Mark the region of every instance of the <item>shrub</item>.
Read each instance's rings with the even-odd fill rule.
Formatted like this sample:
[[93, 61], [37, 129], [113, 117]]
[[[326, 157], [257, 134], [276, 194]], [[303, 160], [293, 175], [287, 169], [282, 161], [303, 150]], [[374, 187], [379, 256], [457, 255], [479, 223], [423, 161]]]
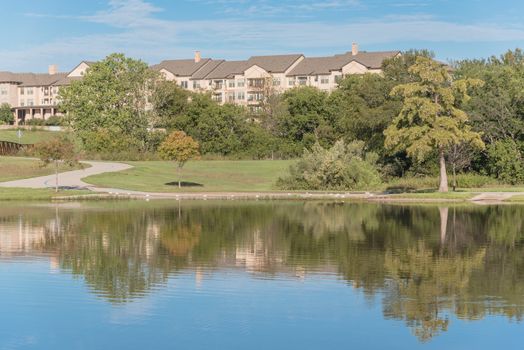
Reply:
[[356, 141], [347, 145], [341, 140], [329, 149], [325, 149], [317, 143], [313, 146], [311, 151], [305, 150], [303, 155], [296, 165], [290, 168], [290, 175], [285, 178], [280, 178], [277, 183], [278, 188], [289, 190], [350, 190], [367, 189], [375, 187], [380, 184], [380, 177], [375, 165], [377, 157], [374, 153], [365, 153], [363, 147], [365, 143]]
[[490, 174], [505, 183], [512, 184], [522, 183], [524, 180], [524, 173], [523, 156], [518, 144], [514, 141], [510, 139], [505, 139], [507, 140], [498, 141], [490, 145], [487, 150], [488, 158], [488, 162], [487, 167]]
[[58, 116], [53, 116], [44, 121], [46, 126], [64, 126], [65, 124], [64, 120], [62, 117]]
[[25, 124], [29, 126], [44, 126], [45, 124], [45, 120], [43, 119], [30, 119], [25, 121]]

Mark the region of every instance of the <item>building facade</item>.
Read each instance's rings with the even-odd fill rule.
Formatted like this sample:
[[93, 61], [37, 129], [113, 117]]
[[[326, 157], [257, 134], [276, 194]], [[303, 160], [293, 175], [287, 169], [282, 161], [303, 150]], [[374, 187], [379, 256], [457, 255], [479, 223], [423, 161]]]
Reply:
[[[190, 91], [210, 93], [215, 101], [222, 103], [233, 103], [257, 110], [268, 94], [281, 93], [298, 86], [312, 86], [327, 92], [333, 91], [343, 77], [350, 74], [380, 73], [383, 60], [400, 56], [400, 51], [369, 52], [359, 51], [358, 44], [353, 44], [351, 52], [325, 57], [306, 57], [301, 54], [262, 56], [254, 56], [244, 61], [231, 61], [202, 58], [200, 52], [196, 52], [193, 59], [173, 60], [165, 60], [151, 68], [162, 73], [167, 80], [175, 81], [178, 85]], [[58, 93], [61, 87], [69, 85], [73, 81], [81, 78], [93, 63], [84, 61], [68, 73], [59, 73], [55, 65], [49, 66], [48, 74], [0, 72], [0, 104], [7, 103], [12, 107], [16, 124], [25, 123], [32, 119], [45, 119], [61, 115], [57, 106]]]

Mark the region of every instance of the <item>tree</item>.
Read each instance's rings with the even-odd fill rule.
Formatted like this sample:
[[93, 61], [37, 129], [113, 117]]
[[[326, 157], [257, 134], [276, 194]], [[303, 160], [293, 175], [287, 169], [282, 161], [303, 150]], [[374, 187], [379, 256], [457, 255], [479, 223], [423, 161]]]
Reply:
[[73, 81], [71, 85], [60, 90], [60, 106], [72, 122], [72, 126], [85, 148], [89, 151], [109, 153], [127, 151], [131, 149], [142, 151], [146, 148], [147, 129], [150, 124], [149, 115], [147, 110], [148, 98], [154, 86], [159, 80], [159, 74], [151, 69], [145, 62], [128, 58], [121, 54], [112, 54], [103, 60], [92, 65], [81, 80]]
[[199, 143], [182, 131], [175, 130], [168, 136], [164, 142], [160, 145], [159, 150], [160, 155], [163, 159], [175, 161], [178, 166], [178, 187], [181, 188], [180, 172], [187, 161], [199, 155]]
[[79, 163], [75, 149], [75, 144], [66, 136], [59, 136], [35, 145], [35, 152], [43, 163], [43, 166], [47, 166], [50, 164], [54, 164], [55, 170], [55, 191], [58, 192], [59, 186], [59, 180], [58, 175], [60, 163], [64, 163], [69, 166], [73, 166]]
[[175, 124], [175, 119], [187, 110], [191, 96], [191, 93], [177, 85], [176, 81], [163, 81], [156, 85], [151, 100], [155, 114], [156, 119], [155, 122], [155, 126], [160, 127], [173, 127]]
[[0, 107], [0, 124], [10, 124], [14, 123], [14, 119], [13, 112], [11, 111], [11, 107], [8, 103], [3, 103]]
[[390, 93], [395, 96], [400, 96], [403, 100], [403, 107], [400, 113], [384, 133], [386, 137], [385, 144], [388, 149], [396, 151], [405, 149], [408, 155], [418, 161], [422, 161], [434, 152], [438, 153], [440, 168], [440, 179], [439, 192], [447, 192], [448, 188], [445, 155], [450, 146], [464, 142], [468, 143], [478, 148], [483, 148], [484, 144], [479, 133], [473, 131], [468, 124], [468, 115], [457, 106], [469, 99], [468, 90], [473, 87], [481, 86], [483, 81], [476, 79], [465, 79], [453, 81], [446, 67], [439, 63], [427, 57], [418, 57], [415, 64], [408, 71], [418, 77], [419, 81], [396, 86]]

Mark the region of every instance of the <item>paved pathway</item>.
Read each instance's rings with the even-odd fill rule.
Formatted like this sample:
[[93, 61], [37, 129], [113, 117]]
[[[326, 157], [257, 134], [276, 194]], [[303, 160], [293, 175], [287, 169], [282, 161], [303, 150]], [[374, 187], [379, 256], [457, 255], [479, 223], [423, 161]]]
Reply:
[[[84, 169], [65, 172], [59, 174], [59, 186], [62, 187], [82, 189], [87, 189], [92, 186], [82, 181], [83, 178], [93, 175], [96, 175], [109, 172], [115, 172], [133, 168], [130, 165], [121, 163], [86, 161], [81, 162], [90, 165], [90, 167]], [[0, 187], [10, 187], [14, 188], [18, 187], [23, 188], [51, 188], [55, 186], [55, 174], [51, 175], [27, 179], [18, 180], [0, 183]]]

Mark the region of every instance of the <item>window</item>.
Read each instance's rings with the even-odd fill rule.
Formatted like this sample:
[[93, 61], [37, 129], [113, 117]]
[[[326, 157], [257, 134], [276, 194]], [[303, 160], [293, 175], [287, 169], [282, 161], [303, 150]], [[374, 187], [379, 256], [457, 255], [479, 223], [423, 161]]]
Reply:
[[237, 100], [245, 100], [245, 93], [243, 92], [238, 92], [237, 95]]
[[295, 84], [295, 79], [293, 78], [288, 80], [288, 85], [290, 86], [294, 86]]
[[33, 88], [27, 88], [27, 94], [29, 95], [33, 95]]
[[187, 89], [188, 87], [188, 81], [181, 81], [180, 84], [181, 87]]
[[307, 83], [307, 79], [308, 81], [307, 77], [299, 77], [298, 80], [298, 84], [302, 86], [306, 85]]
[[223, 101], [222, 96], [222, 94], [220, 93], [218, 94], [214, 94], [212, 98], [215, 101], [221, 103]]
[[200, 89], [200, 82], [198, 81], [193, 81], [193, 89]]
[[22, 88], [20, 88], [20, 95], [24, 95], [25, 94], [25, 90], [22, 86]]
[[237, 82], [237, 87], [244, 87], [245, 85], [245, 80], [243, 79], [239, 79]]
[[281, 85], [281, 81], [280, 78], [274, 78], [273, 81], [273, 86], [279, 86]]
[[32, 99], [28, 99], [27, 102], [27, 106], [34, 106], [34, 100]]
[[20, 102], [20, 106], [23, 107], [25, 106], [25, 102], [23, 100]]
[[321, 80], [321, 84], [329, 84], [329, 77], [322, 77]]
[[336, 75], [338, 76], [335, 76], [335, 81], [338, 85], [340, 83], [343, 78], [344, 77], [340, 75]]
[[234, 102], [235, 100], [235, 93], [229, 93], [228, 96], [228, 102]]
[[235, 86], [235, 81], [233, 80], [229, 80], [228, 83], [228, 87], [230, 88], [234, 88]]
[[7, 88], [4, 87], [0, 89], [0, 95], [7, 95], [8, 93], [8, 92]]

